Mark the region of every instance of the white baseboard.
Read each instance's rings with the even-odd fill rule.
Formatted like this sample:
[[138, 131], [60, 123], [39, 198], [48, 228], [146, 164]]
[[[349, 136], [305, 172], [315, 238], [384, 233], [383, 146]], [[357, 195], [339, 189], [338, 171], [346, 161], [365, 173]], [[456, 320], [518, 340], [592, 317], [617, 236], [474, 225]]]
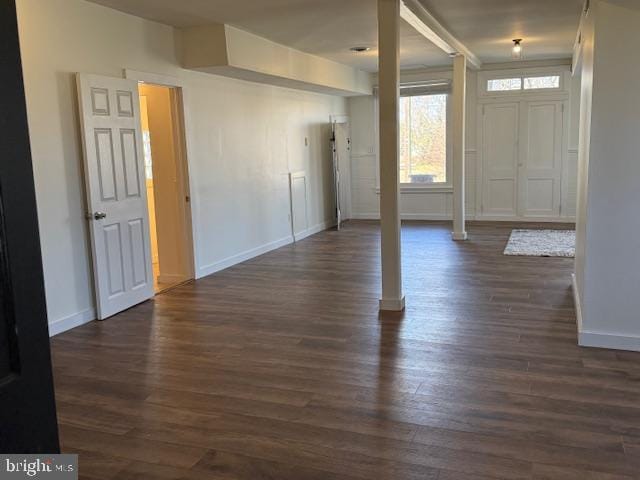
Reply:
[[452, 216], [447, 214], [433, 213], [425, 214], [421, 213], [415, 214], [417, 213], [406, 213], [401, 215], [401, 219], [404, 220], [432, 221], [452, 221]]
[[572, 285], [577, 319], [578, 343], [580, 346], [612, 349], [632, 351], [640, 351], [640, 337], [636, 336], [626, 336], [597, 332], [587, 331], [583, 330], [582, 304], [581, 304], [579, 291], [577, 287], [576, 276], [572, 273]]
[[634, 336], [624, 336], [593, 332], [583, 331], [578, 333], [578, 342], [580, 346], [613, 349], [631, 351], [640, 351], [640, 337]]
[[331, 221], [327, 221], [310, 228], [298, 234], [294, 237], [290, 235], [277, 240], [249, 250], [240, 253], [211, 264], [200, 267], [197, 274], [196, 278], [202, 278], [230, 267], [287, 245], [332, 227], [336, 224]]
[[572, 278], [572, 288], [573, 294], [576, 313], [576, 318], [578, 334], [582, 331], [582, 306], [580, 297], [580, 293], [578, 289], [576, 276], [573, 272], [571, 276]]
[[[575, 217], [539, 217], [535, 218], [529, 217], [504, 217], [496, 216], [476, 215], [469, 213], [466, 217], [466, 221], [487, 221], [496, 222], [494, 221], [533, 223], [575, 223]], [[452, 221], [452, 217], [450, 214], [438, 213], [406, 213], [401, 215], [401, 220], [434, 221]], [[362, 220], [380, 220], [380, 213], [353, 213], [351, 219]]]
[[379, 309], [382, 311], [393, 311], [397, 312], [405, 310], [405, 298], [404, 296], [400, 299], [379, 299]]
[[307, 229], [294, 235], [294, 239], [296, 242], [315, 234], [333, 227], [337, 224], [334, 220], [326, 221], [315, 226]]
[[475, 215], [475, 221], [508, 222], [539, 223], [575, 223], [575, 217], [508, 217], [485, 215]]
[[355, 213], [351, 215], [351, 219], [356, 220], [380, 220], [380, 216], [379, 213]]
[[95, 320], [96, 318], [95, 310], [91, 308], [75, 314], [73, 314], [60, 319], [54, 320], [49, 323], [49, 333], [50, 337], [54, 336]]
[[[445, 214], [432, 213], [434, 214], [401, 214], [401, 220], [435, 221], [452, 221], [452, 216]], [[380, 220], [380, 215], [377, 213], [362, 213], [360, 214], [353, 214], [351, 219], [358, 220]]]
[[280, 239], [240, 253], [226, 258], [222, 260], [205, 266], [199, 267], [196, 278], [201, 278], [225, 269], [237, 264], [248, 260], [289, 244], [293, 242], [293, 236], [287, 236]]

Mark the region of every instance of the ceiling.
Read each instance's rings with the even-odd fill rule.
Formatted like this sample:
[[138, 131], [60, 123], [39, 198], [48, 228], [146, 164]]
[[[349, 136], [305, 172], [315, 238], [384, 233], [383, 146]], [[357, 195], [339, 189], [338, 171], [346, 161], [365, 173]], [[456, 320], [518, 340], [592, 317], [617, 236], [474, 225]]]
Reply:
[[420, 0], [423, 5], [461, 41], [485, 63], [492, 63], [510, 61], [510, 47], [512, 39], [522, 38], [524, 58], [530, 60], [565, 58], [571, 57], [584, 0]]
[[[372, 72], [377, 71], [377, 25], [376, 0], [180, 0], [88, 0], [145, 18], [178, 27], [205, 25], [211, 23], [226, 23], [287, 46]], [[436, 18], [484, 62], [489, 63], [511, 61], [510, 46], [512, 38], [523, 38], [524, 55], [526, 60], [562, 58], [570, 57], [578, 26], [583, 0], [420, 0]], [[401, 31], [401, 65], [404, 69], [448, 65], [452, 63], [447, 55], [426, 40], [404, 21]], [[360, 45], [373, 47], [370, 52], [358, 54], [349, 51], [350, 47]]]

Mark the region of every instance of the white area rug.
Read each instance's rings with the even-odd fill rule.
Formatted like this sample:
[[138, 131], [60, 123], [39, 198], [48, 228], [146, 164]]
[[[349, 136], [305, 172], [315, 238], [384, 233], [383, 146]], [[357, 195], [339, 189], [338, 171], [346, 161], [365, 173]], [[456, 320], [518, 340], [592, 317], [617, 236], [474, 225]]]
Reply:
[[508, 243], [504, 251], [504, 255], [519, 256], [567, 257], [575, 257], [575, 231], [571, 230], [513, 230]]

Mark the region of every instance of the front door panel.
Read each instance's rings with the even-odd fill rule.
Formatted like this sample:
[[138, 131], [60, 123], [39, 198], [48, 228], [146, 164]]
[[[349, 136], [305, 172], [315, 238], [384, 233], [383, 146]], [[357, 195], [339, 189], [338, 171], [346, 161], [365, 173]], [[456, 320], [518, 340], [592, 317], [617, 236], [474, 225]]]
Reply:
[[519, 197], [520, 209], [520, 215], [524, 217], [554, 217], [560, 215], [561, 195], [561, 179], [563, 132], [563, 110], [561, 101], [550, 101], [546, 102], [527, 102], [523, 110], [522, 127], [523, 134], [520, 171], [520, 193]]
[[519, 115], [519, 103], [492, 104], [484, 106], [483, 123], [482, 149], [483, 167], [483, 189], [482, 210], [484, 215], [495, 216], [514, 217], [517, 213], [517, 183], [518, 145], [519, 127], [518, 123]]

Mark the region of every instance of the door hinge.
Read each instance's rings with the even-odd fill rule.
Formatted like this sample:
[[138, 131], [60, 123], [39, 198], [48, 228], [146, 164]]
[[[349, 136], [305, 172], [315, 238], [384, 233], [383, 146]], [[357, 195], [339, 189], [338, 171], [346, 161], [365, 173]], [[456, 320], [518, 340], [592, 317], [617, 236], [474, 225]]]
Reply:
[[190, 203], [190, 196], [188, 195], [186, 196], [185, 197], [185, 201], [186, 203]]

